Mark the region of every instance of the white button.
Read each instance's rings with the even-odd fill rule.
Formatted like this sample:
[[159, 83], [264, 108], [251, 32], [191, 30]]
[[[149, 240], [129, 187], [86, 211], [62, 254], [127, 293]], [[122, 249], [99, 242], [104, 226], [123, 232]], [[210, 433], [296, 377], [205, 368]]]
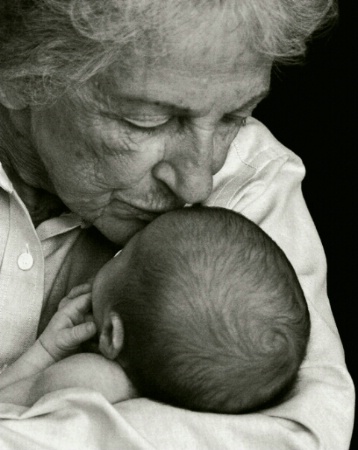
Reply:
[[22, 253], [18, 258], [18, 265], [20, 269], [25, 271], [31, 269], [31, 268], [33, 265], [33, 258], [31, 254], [29, 253]]

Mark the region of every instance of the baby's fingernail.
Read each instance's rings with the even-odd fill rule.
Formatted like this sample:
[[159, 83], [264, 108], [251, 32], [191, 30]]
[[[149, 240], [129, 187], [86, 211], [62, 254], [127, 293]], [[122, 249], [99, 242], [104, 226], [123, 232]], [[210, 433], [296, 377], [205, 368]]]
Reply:
[[96, 326], [94, 322], [86, 322], [86, 328], [87, 332], [95, 332], [96, 330]]

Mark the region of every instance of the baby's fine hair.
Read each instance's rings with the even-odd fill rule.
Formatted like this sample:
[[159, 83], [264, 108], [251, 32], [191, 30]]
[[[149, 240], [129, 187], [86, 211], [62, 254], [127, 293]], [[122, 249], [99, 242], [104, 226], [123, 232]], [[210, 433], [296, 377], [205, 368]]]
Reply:
[[170, 212], [161, 216], [149, 225], [140, 238], [139, 247], [130, 264], [130, 276], [118, 295], [118, 302], [114, 307], [123, 320], [125, 340], [122, 356], [129, 364], [128, 372], [141, 394], [163, 402], [193, 410], [226, 413], [249, 412], [275, 403], [292, 389], [297, 379], [299, 367], [305, 355], [310, 329], [310, 319], [304, 295], [295, 272], [284, 253], [270, 237], [255, 224], [240, 214], [221, 208], [193, 207]]

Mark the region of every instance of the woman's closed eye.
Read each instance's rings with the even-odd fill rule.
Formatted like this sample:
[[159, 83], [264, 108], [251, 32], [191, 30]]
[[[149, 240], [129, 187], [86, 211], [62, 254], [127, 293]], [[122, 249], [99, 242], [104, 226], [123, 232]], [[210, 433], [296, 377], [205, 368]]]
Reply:
[[[144, 133], [151, 134], [157, 131], [160, 131], [162, 127], [173, 121], [175, 118], [175, 116], [157, 116], [159, 117], [137, 118], [122, 117], [121, 120], [133, 129]], [[222, 117], [221, 122], [225, 124], [233, 124], [241, 127], [245, 126], [247, 117], [233, 114], [227, 114]], [[177, 120], [182, 126], [185, 121], [186, 120], [182, 117], [177, 117]]]
[[152, 132], [158, 130], [162, 126], [166, 124], [170, 121], [170, 116], [157, 116], [159, 117], [137, 118], [122, 117], [122, 120], [128, 125], [144, 132]]

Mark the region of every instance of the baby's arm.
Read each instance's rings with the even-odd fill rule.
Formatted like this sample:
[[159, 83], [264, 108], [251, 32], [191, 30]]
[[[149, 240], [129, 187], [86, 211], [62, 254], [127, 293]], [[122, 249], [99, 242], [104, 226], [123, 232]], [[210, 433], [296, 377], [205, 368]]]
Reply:
[[85, 353], [69, 356], [78, 349], [79, 345], [92, 337], [96, 332], [96, 328], [93, 322], [87, 317], [91, 302], [89, 285], [82, 285], [75, 288], [61, 301], [59, 308], [38, 340], [14, 363], [0, 375], [0, 403], [11, 403], [24, 406], [30, 406], [47, 393], [70, 387], [90, 388], [100, 392], [109, 402], [114, 403], [135, 397], [136, 393], [131, 383], [120, 365], [107, 359], [100, 355]]
[[9, 367], [4, 370], [0, 375], [0, 389], [6, 388], [5, 387], [20, 380], [31, 376], [45, 369], [74, 352], [80, 344], [95, 335], [96, 331], [95, 325], [92, 321], [88, 321], [87, 314], [90, 308], [91, 301], [88, 286], [84, 285], [73, 289], [67, 297], [60, 304], [59, 309], [53, 317], [44, 331], [34, 344], [16, 361]]
[[37, 373], [27, 378], [12, 384], [0, 391], [0, 402], [5, 403], [11, 403], [24, 406], [30, 406], [46, 394], [62, 389], [76, 387], [93, 389], [100, 393], [112, 404], [132, 398], [137, 396], [134, 388], [121, 367], [116, 363], [105, 358], [100, 355], [83, 353], [70, 356], [54, 364], [43, 371]]

